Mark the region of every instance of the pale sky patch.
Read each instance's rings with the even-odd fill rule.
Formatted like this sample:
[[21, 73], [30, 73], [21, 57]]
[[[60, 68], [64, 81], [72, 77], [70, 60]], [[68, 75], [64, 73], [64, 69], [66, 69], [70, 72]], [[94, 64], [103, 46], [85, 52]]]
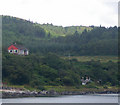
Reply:
[[120, 0], [0, 0], [0, 15], [8, 15], [25, 19], [29, 20], [30, 19], [31, 21], [43, 24], [44, 23], [51, 23], [55, 25], [69, 26], [76, 25], [81, 25], [88, 26], [92, 25], [99, 26], [101, 25], [106, 27], [118, 25], [118, 1]]

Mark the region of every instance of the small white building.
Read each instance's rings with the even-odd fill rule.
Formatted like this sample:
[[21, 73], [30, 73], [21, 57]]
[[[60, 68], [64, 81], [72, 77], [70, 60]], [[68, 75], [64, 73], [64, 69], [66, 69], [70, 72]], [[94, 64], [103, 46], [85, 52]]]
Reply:
[[91, 81], [89, 76], [89, 79], [87, 76], [85, 80], [83, 76], [81, 79], [82, 85], [86, 85], [87, 83]]

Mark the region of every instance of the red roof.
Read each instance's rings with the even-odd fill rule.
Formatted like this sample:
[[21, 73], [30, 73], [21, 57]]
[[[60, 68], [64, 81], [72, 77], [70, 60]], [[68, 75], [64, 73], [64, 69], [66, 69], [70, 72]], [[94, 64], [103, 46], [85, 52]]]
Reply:
[[13, 45], [12, 45], [8, 47], [8, 50], [17, 50], [18, 48]]

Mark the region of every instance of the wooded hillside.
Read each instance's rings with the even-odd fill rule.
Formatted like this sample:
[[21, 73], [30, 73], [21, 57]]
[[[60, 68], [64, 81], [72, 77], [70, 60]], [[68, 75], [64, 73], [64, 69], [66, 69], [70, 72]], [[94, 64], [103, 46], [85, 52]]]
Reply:
[[[7, 50], [5, 49], [14, 42], [17, 42], [18, 44], [22, 44], [30, 49], [31, 53], [35, 53], [44, 54], [50, 52], [65, 56], [66, 55], [70, 54], [71, 55], [117, 55], [118, 49], [118, 29], [115, 25], [115, 27], [104, 28], [106, 27], [93, 27], [95, 26], [89, 27], [84, 27], [84, 30], [82, 26], [73, 26], [67, 27], [55, 26], [47, 24], [41, 25], [42, 24], [33, 23], [29, 21], [20, 19], [18, 18], [6, 16], [3, 16], [3, 50]], [[64, 36], [62, 36], [63, 34], [64, 32]]]
[[[55, 26], [48, 24], [43, 24], [43, 25], [35, 23], [25, 20], [13, 17], [7, 16], [3, 16], [3, 32], [2, 36], [3, 40], [3, 73], [3, 82], [12, 85], [24, 85], [34, 87], [34, 88], [43, 90], [45, 86], [50, 86], [48, 85], [57, 86], [76, 86], [78, 89], [81, 84], [81, 78], [84, 77], [84, 78], [89, 77], [92, 79], [88, 86], [90, 88], [96, 88], [97, 85], [101, 85], [118, 86], [118, 77], [120, 77], [118, 73], [118, 62], [106, 61], [108, 62], [101, 62], [100, 60], [94, 61], [94, 59], [89, 61], [83, 62], [79, 61], [75, 58], [69, 59], [72, 56], [93, 56], [97, 55], [118, 56], [118, 29], [116, 26], [107, 28], [103, 27], [96, 27], [92, 26], [92, 27], [75, 26], [65, 27], [59, 26]], [[18, 44], [22, 45], [29, 49], [31, 55], [27, 56], [23, 56], [8, 54], [7, 49], [14, 41]]]

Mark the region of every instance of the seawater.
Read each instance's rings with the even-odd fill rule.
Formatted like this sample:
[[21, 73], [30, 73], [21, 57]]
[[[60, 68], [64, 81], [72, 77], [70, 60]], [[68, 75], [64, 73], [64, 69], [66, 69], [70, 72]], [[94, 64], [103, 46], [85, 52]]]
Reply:
[[69, 95], [65, 96], [51, 97], [36, 97], [20, 98], [16, 98], [2, 99], [2, 103], [118, 103], [118, 95], [116, 94], [101, 94], [103, 95], [99, 94], [95, 94], [93, 95]]

